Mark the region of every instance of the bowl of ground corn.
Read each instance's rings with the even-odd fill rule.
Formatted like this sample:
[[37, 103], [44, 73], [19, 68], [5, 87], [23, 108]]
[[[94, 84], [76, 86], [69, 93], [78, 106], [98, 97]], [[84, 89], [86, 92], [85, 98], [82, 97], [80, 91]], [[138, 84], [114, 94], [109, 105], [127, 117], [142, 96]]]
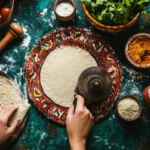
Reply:
[[137, 34], [136, 34], [129, 38], [129, 40], [127, 42], [125, 49], [125, 54], [127, 59], [134, 67], [141, 68], [150, 68], [150, 34], [146, 33], [139, 33]]
[[124, 120], [129, 121], [133, 121], [139, 118], [140, 115], [142, 110], [142, 106], [138, 99], [135, 97], [131, 95], [127, 95], [123, 97], [117, 102], [117, 107], [116, 107], [118, 115]]

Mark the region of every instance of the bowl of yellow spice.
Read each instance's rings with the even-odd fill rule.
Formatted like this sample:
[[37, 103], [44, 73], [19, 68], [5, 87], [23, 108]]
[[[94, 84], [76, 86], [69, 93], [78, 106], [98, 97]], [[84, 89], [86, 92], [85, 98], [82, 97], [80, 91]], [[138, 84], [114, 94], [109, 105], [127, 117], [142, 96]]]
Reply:
[[137, 119], [138, 119], [141, 114], [142, 110], [142, 106], [138, 99], [134, 96], [130, 95], [125, 95], [127, 96], [123, 96], [117, 103], [117, 107], [116, 105], [118, 115], [124, 120], [129, 121], [133, 121]]
[[126, 45], [125, 50], [125, 54], [128, 61], [134, 66], [138, 68], [150, 68], [150, 34], [146, 33], [140, 33], [136, 34], [129, 38]]

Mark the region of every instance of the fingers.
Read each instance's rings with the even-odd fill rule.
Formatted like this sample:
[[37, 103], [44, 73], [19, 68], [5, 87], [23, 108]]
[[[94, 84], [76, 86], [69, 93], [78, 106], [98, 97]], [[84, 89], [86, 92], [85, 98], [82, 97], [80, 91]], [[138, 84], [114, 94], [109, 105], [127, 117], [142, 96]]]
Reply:
[[15, 131], [19, 124], [20, 120], [15, 120], [12, 124], [8, 129], [7, 131], [9, 135], [10, 134], [11, 134]]
[[[84, 98], [82, 96], [78, 95], [75, 97], [77, 98], [77, 102], [75, 112], [76, 114], [85, 115], [93, 122], [94, 118], [90, 111], [89, 110], [84, 104]], [[74, 111], [75, 110], [71, 108], [71, 112], [73, 116]]]
[[3, 120], [7, 123], [10, 117], [18, 108], [18, 106], [16, 106], [14, 107], [5, 109], [5, 111], [3, 113], [4, 117], [3, 115]]
[[94, 118], [91, 112], [89, 110], [90, 114], [89, 113], [91, 120], [94, 120]]
[[77, 100], [76, 108], [75, 112], [78, 111], [84, 111], [84, 106], [85, 108], [84, 103], [84, 98], [82, 96], [78, 95], [76, 96]]
[[74, 105], [70, 105], [72, 106], [69, 108], [67, 116], [72, 116], [74, 113]]
[[86, 106], [85, 109], [85, 113], [88, 117], [89, 115], [89, 117], [92, 121], [94, 118], [90, 111]]

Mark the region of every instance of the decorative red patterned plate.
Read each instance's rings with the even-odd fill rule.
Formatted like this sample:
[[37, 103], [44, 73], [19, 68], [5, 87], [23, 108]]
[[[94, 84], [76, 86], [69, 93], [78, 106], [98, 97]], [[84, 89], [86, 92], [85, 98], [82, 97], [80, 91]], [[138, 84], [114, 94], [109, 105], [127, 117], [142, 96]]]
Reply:
[[109, 97], [105, 102], [94, 105], [89, 108], [93, 114], [96, 122], [97, 121], [107, 116], [111, 109], [112, 105], [115, 101], [120, 91], [122, 78], [121, 79], [122, 73], [122, 69], [118, 59], [116, 58], [115, 53], [111, 47], [99, 36], [93, 34], [87, 29], [72, 27], [62, 28], [53, 31], [44, 36], [32, 50], [29, 55], [25, 64], [25, 77], [27, 84], [29, 98], [33, 101], [33, 103], [37, 108], [39, 112], [40, 112], [49, 119], [60, 124], [65, 124], [66, 117], [68, 108], [55, 104], [44, 92], [41, 85], [40, 80], [40, 72], [45, 59], [52, 51], [61, 46], [77, 46], [87, 51], [94, 57], [96, 61], [99, 66], [103, 66], [108, 72], [111, 76], [113, 85], [111, 93]]

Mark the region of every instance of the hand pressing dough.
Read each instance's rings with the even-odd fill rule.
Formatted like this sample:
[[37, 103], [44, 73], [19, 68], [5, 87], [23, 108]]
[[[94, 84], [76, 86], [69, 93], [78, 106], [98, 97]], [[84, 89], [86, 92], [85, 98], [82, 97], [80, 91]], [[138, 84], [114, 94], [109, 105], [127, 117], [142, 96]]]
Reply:
[[13, 114], [9, 120], [8, 124], [11, 125], [14, 120], [16, 119], [20, 120], [20, 124], [21, 123], [25, 116], [30, 106], [30, 105], [25, 103], [25, 102], [20, 95], [20, 94], [16, 89], [10, 80], [4, 77], [0, 76], [0, 108], [2, 109], [9, 108], [13, 106], [18, 105], [19, 107], [17, 111]]
[[[30, 106], [30, 105], [25, 103], [24, 104], [20, 104], [16, 105], [19, 106], [18, 111], [17, 109], [16, 113], [13, 114], [9, 120], [8, 125], [10, 125], [10, 127], [15, 119], [21, 120], [20, 123], [21, 123], [24, 118], [25, 117], [28, 110]], [[8, 107], [10, 107], [9, 105]]]
[[65, 46], [56, 49], [49, 54], [45, 60], [45, 61], [42, 67], [40, 75], [41, 84], [44, 92], [48, 97], [52, 99], [53, 102], [59, 105], [66, 107], [70, 107], [73, 102], [74, 98], [74, 91], [77, 84], [78, 78], [82, 72], [86, 69], [90, 67], [97, 66], [97, 64], [94, 58], [86, 51], [78, 47]]

